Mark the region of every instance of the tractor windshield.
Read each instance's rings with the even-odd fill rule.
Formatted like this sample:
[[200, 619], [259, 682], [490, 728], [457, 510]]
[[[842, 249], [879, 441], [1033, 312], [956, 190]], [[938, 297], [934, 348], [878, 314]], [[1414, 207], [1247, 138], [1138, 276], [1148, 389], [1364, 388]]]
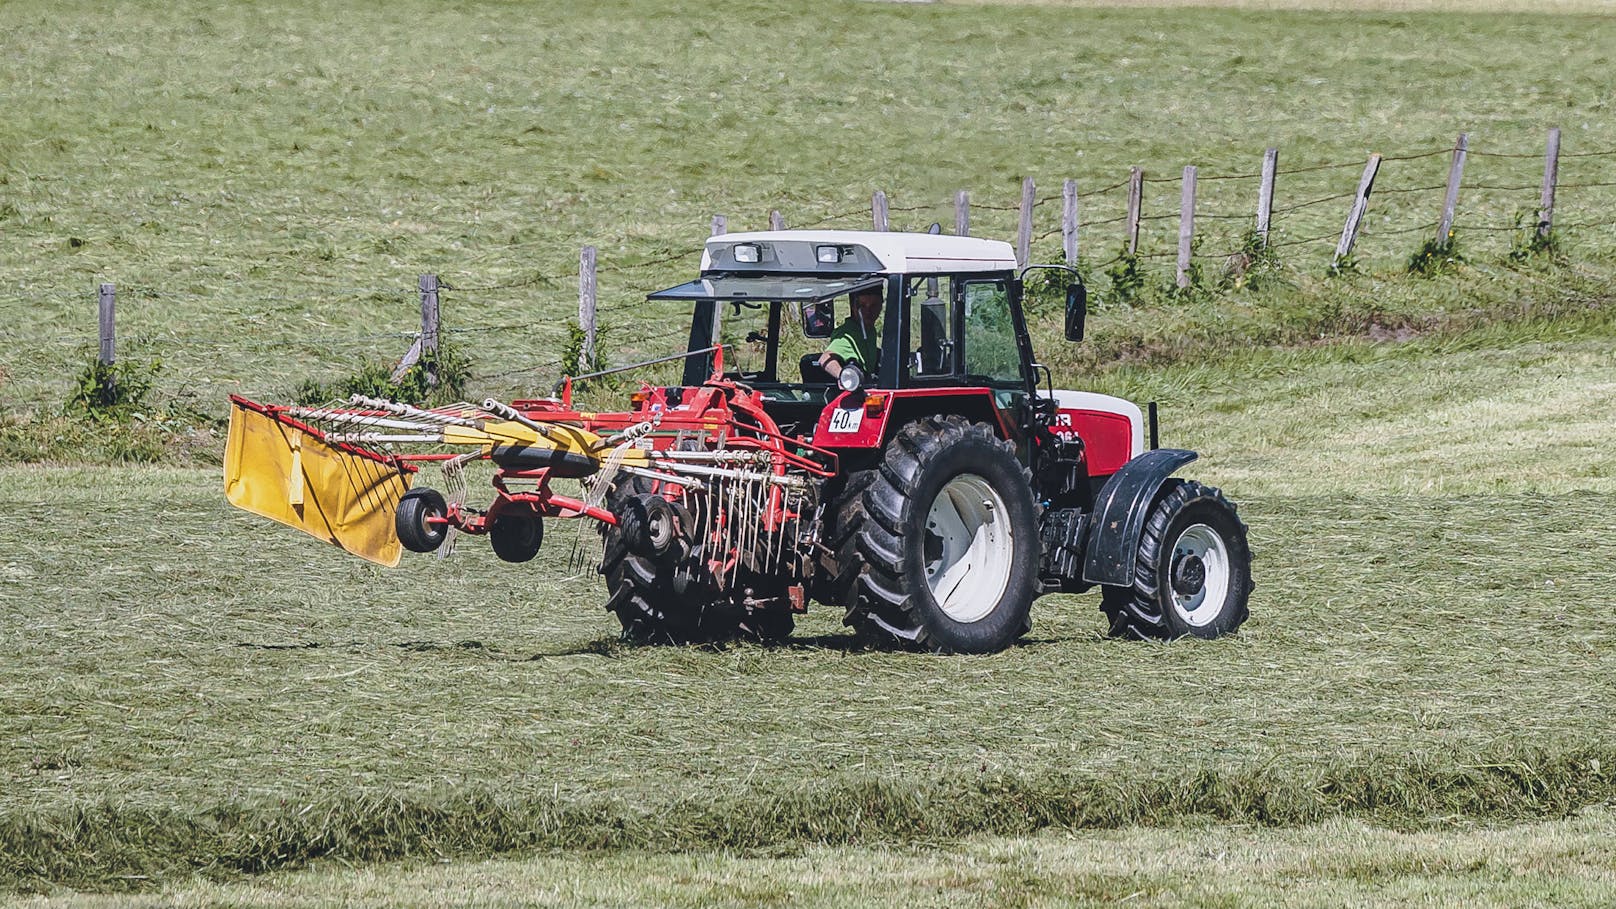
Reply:
[[[823, 353], [847, 344], [837, 339], [852, 313], [851, 294], [885, 285], [879, 275], [850, 277], [798, 276], [738, 276], [719, 273], [648, 295], [651, 301], [685, 300], [694, 304], [689, 350], [702, 350], [716, 343], [725, 345], [726, 376], [758, 386], [768, 397], [800, 398], [805, 389], [813, 397], [834, 383], [818, 361]], [[711, 359], [694, 357], [687, 367], [685, 384], [696, 384], [711, 371]], [[865, 337], [879, 339], [879, 320], [874, 326], [865, 326]], [[865, 364], [865, 370], [873, 372], [873, 364]]]
[[853, 277], [847, 278], [768, 276], [739, 276], [720, 274], [703, 278], [650, 294], [647, 299], [654, 301], [675, 300], [693, 301], [716, 300], [726, 302], [736, 301], [763, 302], [778, 301], [804, 303], [828, 300], [864, 286], [881, 283], [880, 277]]

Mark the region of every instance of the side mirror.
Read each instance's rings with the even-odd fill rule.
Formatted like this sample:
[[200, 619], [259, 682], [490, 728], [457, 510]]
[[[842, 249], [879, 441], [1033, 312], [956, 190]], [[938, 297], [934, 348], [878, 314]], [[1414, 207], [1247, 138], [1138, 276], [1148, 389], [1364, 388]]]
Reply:
[[1086, 317], [1087, 303], [1086, 287], [1079, 282], [1068, 285], [1066, 295], [1065, 328], [1065, 337], [1068, 341], [1077, 342], [1083, 340]]
[[830, 337], [834, 330], [834, 316], [831, 302], [827, 301], [804, 303], [801, 310], [803, 333], [806, 338], [815, 339], [825, 339]]

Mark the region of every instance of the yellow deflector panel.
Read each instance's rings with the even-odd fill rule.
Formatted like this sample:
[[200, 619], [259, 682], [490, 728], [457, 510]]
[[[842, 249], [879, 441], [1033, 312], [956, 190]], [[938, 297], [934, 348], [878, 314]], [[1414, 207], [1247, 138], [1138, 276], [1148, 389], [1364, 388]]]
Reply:
[[227, 499], [233, 505], [303, 531], [355, 555], [392, 568], [400, 561], [401, 547], [392, 520], [398, 502], [409, 487], [411, 475], [379, 461], [348, 453], [312, 435], [238, 403], [232, 411], [224, 468]]

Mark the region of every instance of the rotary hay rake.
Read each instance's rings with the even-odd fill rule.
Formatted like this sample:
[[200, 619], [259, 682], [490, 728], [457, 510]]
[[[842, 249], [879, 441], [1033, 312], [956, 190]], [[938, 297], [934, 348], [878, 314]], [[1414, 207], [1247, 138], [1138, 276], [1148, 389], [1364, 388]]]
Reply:
[[[341, 406], [273, 406], [234, 396], [225, 472], [227, 497], [233, 505], [298, 529], [379, 565], [397, 566], [403, 550], [449, 552], [456, 534], [487, 535], [497, 556], [512, 563], [533, 559], [543, 543], [545, 519], [586, 518], [596, 521], [605, 540], [599, 569], [609, 577], [635, 571], [641, 586], [663, 585], [707, 603], [685, 626], [667, 620], [646, 604], [625, 593], [637, 586], [611, 584], [617, 594], [606, 606], [620, 615], [630, 636], [684, 638], [741, 631], [789, 631], [790, 613], [805, 610], [804, 580], [811, 572], [820, 514], [819, 482], [836, 474], [836, 454], [781, 434], [755, 394], [738, 383], [715, 379], [670, 408], [663, 389], [644, 386], [631, 413], [595, 413], [572, 409], [570, 385], [559, 399], [454, 404], [430, 409], [356, 394]], [[476, 504], [466, 482], [466, 468], [479, 460], [493, 464], [492, 498]], [[422, 484], [423, 469], [436, 466], [442, 473], [441, 491]], [[588, 547], [574, 543], [570, 563], [582, 568]], [[578, 494], [562, 492], [557, 481], [578, 482]], [[642, 623], [657, 634], [633, 634]]]

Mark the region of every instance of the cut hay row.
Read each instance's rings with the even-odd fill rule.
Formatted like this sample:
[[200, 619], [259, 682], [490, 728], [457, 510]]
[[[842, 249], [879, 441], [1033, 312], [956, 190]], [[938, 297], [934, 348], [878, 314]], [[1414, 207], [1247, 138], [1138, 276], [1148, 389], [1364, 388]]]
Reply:
[[1490, 821], [1557, 818], [1616, 797], [1616, 747], [1598, 746], [1551, 752], [1530, 748], [1502, 748], [1463, 759], [1383, 755], [1359, 762], [1341, 761], [1300, 773], [1282, 766], [1150, 772], [1121, 776], [1074, 772], [1035, 775], [977, 774], [912, 781], [850, 777], [797, 788], [766, 783], [741, 796], [710, 798], [697, 795], [632, 807], [610, 799], [509, 798], [481, 786], [457, 792], [332, 796], [312, 802], [157, 809], [125, 808], [114, 802], [32, 814], [0, 813], [0, 885], [28, 888], [62, 885], [82, 889], [138, 889], [199, 873], [217, 878], [297, 868], [317, 859], [366, 864], [405, 858], [452, 859], [561, 849], [686, 851], [857, 844], [928, 843], [976, 835], [1026, 836], [1049, 828], [1101, 829], [1215, 822], [1287, 827], [1343, 817], [1408, 828], [1465, 819]]

